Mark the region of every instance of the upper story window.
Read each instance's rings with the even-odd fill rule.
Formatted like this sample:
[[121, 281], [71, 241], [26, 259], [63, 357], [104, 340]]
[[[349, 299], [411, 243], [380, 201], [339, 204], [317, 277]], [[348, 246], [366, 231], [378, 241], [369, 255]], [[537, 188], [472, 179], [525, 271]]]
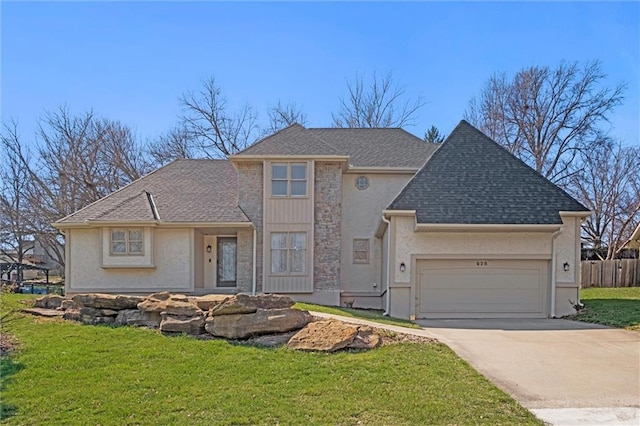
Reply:
[[130, 228], [126, 229], [112, 229], [110, 233], [110, 251], [112, 255], [144, 255], [144, 234], [142, 228]]
[[273, 163], [271, 166], [271, 195], [285, 197], [303, 197], [307, 196], [307, 163]]

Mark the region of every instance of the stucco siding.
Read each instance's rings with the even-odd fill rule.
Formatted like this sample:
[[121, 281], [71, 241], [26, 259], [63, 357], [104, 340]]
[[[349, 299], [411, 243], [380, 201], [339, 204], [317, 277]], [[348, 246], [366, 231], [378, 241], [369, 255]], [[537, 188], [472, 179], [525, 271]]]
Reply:
[[[396, 249], [394, 263], [392, 267], [394, 282], [411, 282], [412, 273], [412, 256], [418, 255], [427, 257], [454, 258], [464, 255], [469, 256], [478, 256], [479, 260], [486, 255], [495, 258], [523, 258], [550, 259], [552, 251], [551, 233], [507, 232], [486, 233], [474, 232], [414, 232], [415, 217], [394, 217]], [[405, 263], [405, 271], [400, 273], [400, 263]]]
[[194, 266], [192, 261], [194, 254], [194, 233], [192, 229], [153, 229], [153, 252], [154, 266], [143, 268], [136, 267], [106, 268], [102, 267], [101, 228], [93, 229], [71, 229], [67, 230], [70, 257], [69, 274], [65, 290], [69, 293], [96, 291], [144, 293], [167, 290], [188, 292], [194, 290]]
[[[342, 175], [342, 212], [341, 235], [341, 288], [343, 292], [382, 292], [381, 276], [382, 246], [380, 239], [374, 238], [374, 233], [381, 220], [382, 212], [393, 200], [412, 176], [408, 174], [356, 174], [348, 173]], [[354, 263], [353, 256], [353, 239], [369, 239], [369, 263]], [[359, 176], [366, 176], [369, 181], [369, 186], [365, 189], [361, 190], [356, 187], [355, 182]]]

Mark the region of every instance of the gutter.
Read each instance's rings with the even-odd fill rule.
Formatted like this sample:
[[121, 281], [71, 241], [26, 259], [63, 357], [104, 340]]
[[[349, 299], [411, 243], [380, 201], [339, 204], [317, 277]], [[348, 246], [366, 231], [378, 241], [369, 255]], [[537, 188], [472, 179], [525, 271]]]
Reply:
[[385, 310], [383, 313], [383, 316], [389, 316], [390, 306], [390, 299], [391, 295], [390, 290], [390, 255], [391, 237], [390, 232], [391, 234], [391, 222], [386, 218], [384, 214], [382, 216], [382, 221], [386, 223], [389, 234], [387, 242], [386, 259], [386, 268], [387, 276], [386, 283], [387, 285], [386, 290], [387, 296]]
[[556, 313], [556, 277], [557, 257], [556, 240], [558, 236], [562, 233], [562, 229], [560, 229], [554, 233], [552, 237], [552, 262], [551, 269], [551, 295], [550, 318], [556, 318], [555, 311]]

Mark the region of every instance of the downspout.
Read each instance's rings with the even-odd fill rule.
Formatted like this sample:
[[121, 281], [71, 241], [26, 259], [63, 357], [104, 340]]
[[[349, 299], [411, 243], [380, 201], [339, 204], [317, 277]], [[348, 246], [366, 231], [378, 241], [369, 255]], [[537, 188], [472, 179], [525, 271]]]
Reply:
[[253, 233], [253, 251], [252, 255], [253, 255], [252, 288], [252, 295], [256, 295], [257, 283], [257, 279], [256, 274], [257, 268], [256, 264], [257, 254], [257, 232], [255, 227], [254, 226]]
[[557, 253], [556, 246], [556, 238], [562, 233], [562, 229], [560, 229], [554, 233], [552, 237], [552, 246], [551, 285], [551, 297], [550, 318], [556, 318], [555, 311], [556, 313], [556, 273], [557, 261], [556, 257]]
[[387, 228], [389, 233], [387, 240], [386, 261], [386, 271], [387, 275], [386, 279], [387, 289], [386, 287], [387, 296], [385, 310], [383, 313], [384, 316], [389, 316], [390, 306], [390, 275], [391, 277], [390, 270], [390, 252], [391, 234], [390, 236], [391, 230], [391, 224], [390, 220], [386, 219], [384, 213], [382, 216], [382, 220], [387, 224]]

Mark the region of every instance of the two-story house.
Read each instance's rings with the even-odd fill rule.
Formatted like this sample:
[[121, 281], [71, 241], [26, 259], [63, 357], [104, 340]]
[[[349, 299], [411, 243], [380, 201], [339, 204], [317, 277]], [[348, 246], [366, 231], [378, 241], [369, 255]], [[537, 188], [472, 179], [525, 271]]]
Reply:
[[296, 300], [331, 305], [353, 302], [354, 307], [383, 309], [392, 316], [407, 318], [449, 317], [545, 317], [569, 313], [579, 297], [580, 222], [589, 212], [579, 203], [463, 120], [442, 145], [427, 143], [401, 129], [308, 129], [295, 124], [266, 138], [226, 160], [178, 160], [163, 167], [54, 224], [66, 234], [66, 290], [68, 294], [87, 292], [146, 293], [166, 290], [188, 294], [258, 292], [290, 294]]

